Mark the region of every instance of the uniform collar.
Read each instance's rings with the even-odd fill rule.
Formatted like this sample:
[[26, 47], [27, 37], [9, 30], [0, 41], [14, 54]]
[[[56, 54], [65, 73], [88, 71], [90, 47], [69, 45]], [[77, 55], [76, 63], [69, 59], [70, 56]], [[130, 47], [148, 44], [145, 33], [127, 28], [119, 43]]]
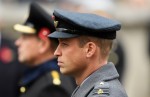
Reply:
[[23, 76], [19, 84], [21, 86], [29, 84], [31, 82], [32, 82], [39, 77], [48, 72], [52, 70], [56, 70], [59, 71], [59, 68], [57, 64], [57, 59], [51, 59], [53, 60], [49, 60], [43, 63], [38, 65], [38, 66], [33, 68], [29, 68], [26, 70], [25, 71]]
[[103, 66], [93, 73], [84, 81], [83, 82], [81, 86], [80, 84], [80, 87], [77, 91], [72, 94], [72, 97], [85, 97], [86, 93], [93, 87], [94, 87], [95, 84], [100, 81], [104, 81], [111, 80], [115, 79], [119, 77], [119, 75], [113, 63], [109, 62], [109, 63]]
[[[113, 63], [109, 62], [109, 63], [103, 66], [93, 73], [82, 82], [80, 86], [84, 84], [86, 81], [86, 80], [91, 79], [94, 75], [96, 79], [103, 80], [103, 81], [110, 80], [116, 78], [120, 77], [119, 76], [119, 75]], [[99, 77], [97, 78], [96, 76], [98, 73]]]
[[94, 75], [99, 74], [99, 78], [97, 78], [97, 79], [105, 81], [114, 79], [119, 77], [119, 75], [116, 69], [114, 64], [111, 62], [107, 63], [107, 64], [103, 66], [95, 72], [92, 74], [90, 75], [92, 76], [96, 76]]

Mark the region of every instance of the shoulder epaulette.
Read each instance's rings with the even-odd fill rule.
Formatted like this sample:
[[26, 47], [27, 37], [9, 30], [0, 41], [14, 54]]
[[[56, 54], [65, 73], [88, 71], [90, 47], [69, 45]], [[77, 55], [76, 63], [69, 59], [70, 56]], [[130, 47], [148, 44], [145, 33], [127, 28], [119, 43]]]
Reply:
[[109, 95], [110, 94], [110, 90], [109, 83], [107, 82], [102, 82], [104, 81], [96, 83], [92, 92], [92, 95], [96, 95], [94, 96], [99, 95]]
[[54, 85], [61, 85], [60, 75], [58, 71], [54, 70], [50, 72], [50, 73], [52, 77], [52, 80], [54, 81], [52, 81]]

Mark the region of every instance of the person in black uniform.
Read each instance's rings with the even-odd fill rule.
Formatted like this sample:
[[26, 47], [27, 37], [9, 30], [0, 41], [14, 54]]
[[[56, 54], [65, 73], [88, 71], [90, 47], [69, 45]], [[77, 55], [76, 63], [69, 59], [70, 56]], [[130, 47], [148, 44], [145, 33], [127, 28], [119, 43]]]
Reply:
[[0, 97], [16, 97], [18, 92], [17, 91], [17, 87], [18, 89], [17, 83], [20, 77], [23, 72], [24, 68], [24, 66], [19, 63], [17, 59], [17, 50], [15, 46], [13, 45], [14, 41], [14, 40], [7, 38], [9, 37], [2, 36], [0, 42], [1, 42], [0, 49]]
[[60, 75], [59, 71], [59, 67], [57, 65], [57, 60], [53, 54], [58, 42], [57, 40], [48, 38], [47, 35], [51, 33], [56, 30], [55, 29], [54, 24], [51, 16], [44, 11], [38, 4], [34, 2], [35, 3], [31, 3], [29, 16], [25, 23], [23, 24], [18, 24], [14, 25], [14, 29], [18, 32], [21, 32], [21, 36], [15, 41], [15, 44], [18, 48], [18, 60], [22, 63], [27, 64], [26, 66], [28, 67], [21, 79], [19, 83], [20, 91], [20, 96], [18, 97], [69, 97], [72, 92], [74, 88], [73, 80], [71, 78]]

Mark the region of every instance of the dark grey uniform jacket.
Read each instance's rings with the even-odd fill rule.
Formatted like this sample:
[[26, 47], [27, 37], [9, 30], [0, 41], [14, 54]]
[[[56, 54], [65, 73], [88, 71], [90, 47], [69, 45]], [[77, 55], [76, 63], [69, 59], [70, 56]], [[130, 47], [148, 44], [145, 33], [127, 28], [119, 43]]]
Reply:
[[74, 91], [75, 92], [73, 92], [71, 97], [128, 97], [124, 89], [118, 79], [119, 75], [114, 65], [115, 64], [109, 63], [105, 65], [99, 69], [89, 76], [89, 78], [88, 78], [84, 81], [85, 82], [80, 85], [82, 86], [78, 86]]

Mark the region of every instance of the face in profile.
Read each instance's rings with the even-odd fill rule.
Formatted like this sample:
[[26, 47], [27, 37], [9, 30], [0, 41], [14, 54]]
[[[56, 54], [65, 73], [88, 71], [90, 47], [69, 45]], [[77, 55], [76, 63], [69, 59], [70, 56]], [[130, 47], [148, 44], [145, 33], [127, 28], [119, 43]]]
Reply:
[[38, 48], [39, 44], [39, 40], [36, 35], [24, 34], [23, 34], [15, 41], [15, 44], [18, 48], [18, 60], [23, 63], [28, 63], [29, 64], [34, 62], [39, 54], [39, 46]]
[[79, 47], [79, 43], [77, 39], [76, 38], [73, 38], [69, 39], [59, 39], [59, 44], [56, 50], [55, 51], [54, 56], [55, 54], [58, 58], [58, 65], [60, 68], [60, 70], [62, 74], [71, 75], [77, 75], [82, 73], [86, 67], [85, 60], [86, 56], [85, 55], [85, 48], [83, 47], [84, 48]]

